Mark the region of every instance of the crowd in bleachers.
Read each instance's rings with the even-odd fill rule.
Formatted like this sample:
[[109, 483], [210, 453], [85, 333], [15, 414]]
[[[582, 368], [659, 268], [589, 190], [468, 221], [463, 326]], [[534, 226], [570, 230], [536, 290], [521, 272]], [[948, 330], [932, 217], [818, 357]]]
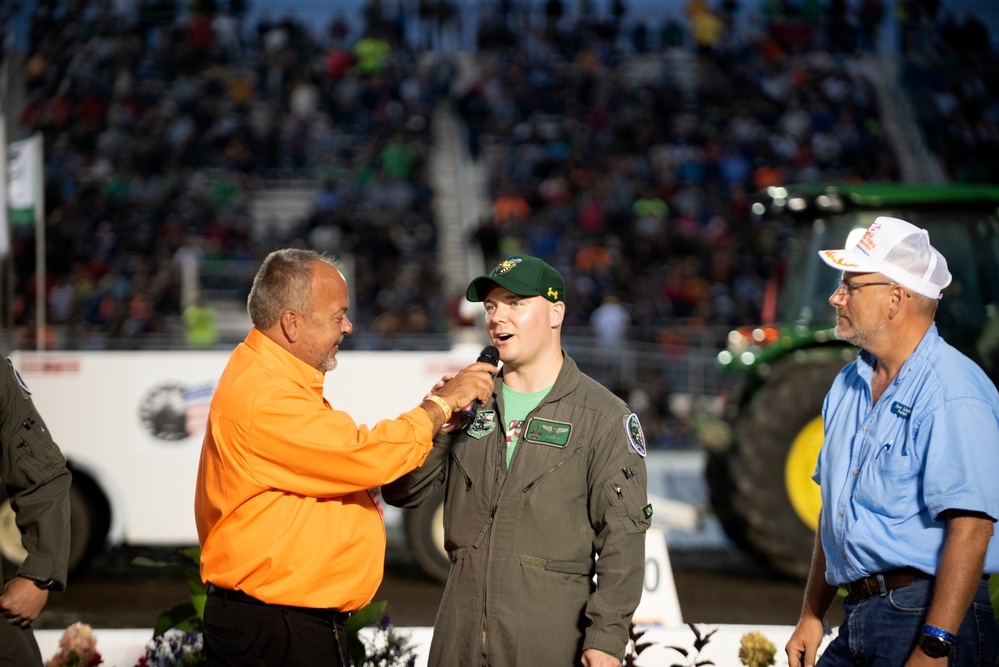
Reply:
[[[742, 325], [758, 321], [768, 278], [781, 270], [780, 230], [760, 226], [749, 214], [752, 192], [769, 185], [806, 181], [891, 181], [900, 177], [894, 151], [886, 141], [873, 85], [862, 73], [856, 53], [875, 49], [882, 1], [760, 2], [758, 11], [735, 2], [688, 1], [683, 16], [629, 20], [627, 2], [615, 2], [612, 14], [580, 10], [570, 17], [562, 0], [502, 2], [480, 15], [473, 84], [455, 88], [455, 68], [439, 50], [461, 41], [455, 16], [426, 1], [408, 17], [403, 3], [368, 2], [362, 26], [350, 26], [338, 13], [320, 33], [289, 16], [246, 24], [243, 5], [199, 0], [183, 9], [175, 0], [147, 0], [126, 11], [104, 2], [41, 0], [31, 24], [21, 124], [45, 134], [49, 320], [76, 346], [130, 345], [173, 327], [182, 306], [181, 267], [188, 258], [222, 265], [243, 259], [253, 266], [273, 247], [299, 243], [354, 258], [352, 317], [360, 330], [378, 336], [445, 331], [465, 322], [437, 269], [437, 234], [428, 169], [432, 114], [445, 99], [467, 128], [469, 154], [488, 172], [492, 209], [473, 235], [487, 264], [518, 250], [542, 256], [565, 273], [571, 297], [568, 326], [591, 327], [606, 345], [640, 341], [676, 350], [686, 342], [681, 328]], [[997, 135], [997, 74], [987, 32], [970, 17], [929, 16], [924, 0], [908, 0], [900, 36], [910, 57], [904, 71], [930, 144], [955, 180], [997, 181]], [[321, 183], [311, 214], [292, 230], [253, 226], [249, 197], [263, 179], [304, 179]], [[31, 336], [34, 293], [33, 232], [14, 229], [15, 321]], [[659, 381], [644, 399], [654, 419], [666, 418], [670, 387]]]
[[940, 10], [938, 3], [924, 2], [910, 4], [902, 46], [906, 55], [901, 72], [902, 80], [912, 100], [918, 121], [929, 146], [937, 156], [949, 179], [958, 182], [999, 182], [999, 54], [992, 46], [988, 27], [976, 14]]
[[[252, 31], [241, 30], [241, 14], [205, 1], [182, 11], [175, 0], [150, 0], [123, 11], [108, 3], [41, 0], [32, 20], [24, 69], [25, 101], [18, 118], [22, 126], [45, 136], [49, 320], [69, 344], [102, 346], [115, 339], [129, 346], [152, 334], [165, 333], [181, 309], [180, 257], [214, 260], [260, 259], [273, 247], [310, 241], [339, 255], [353, 254], [358, 317], [372, 323], [384, 312], [412, 314], [385, 327], [431, 331], [441, 319], [434, 263], [424, 261], [436, 246], [426, 165], [431, 115], [441, 89], [411, 49], [404, 49], [391, 21], [375, 16], [359, 38], [348, 41], [344, 21], [335, 19], [322, 36], [290, 17], [273, 20], [262, 16]], [[323, 182], [313, 215], [289, 236], [255, 232], [250, 220], [249, 195], [263, 178], [312, 178]], [[15, 321], [31, 336], [34, 293], [34, 230], [14, 229]]]
[[[759, 316], [765, 280], [778, 258], [767, 247], [767, 231], [751, 224], [747, 197], [759, 188], [788, 182], [897, 179], [898, 167], [881, 131], [873, 90], [858, 68], [818, 50], [794, 54], [769, 39], [688, 61], [650, 77], [616, 64], [613, 52], [590, 43], [562, 57], [551, 48], [505, 50], [482, 55], [483, 73], [478, 89], [488, 109], [489, 164], [495, 196], [493, 221], [500, 236], [490, 252], [506, 254], [517, 248], [544, 257], [572, 276], [570, 323], [582, 325], [608, 295], [628, 303], [635, 332], [650, 338], [671, 322], [728, 325], [750, 322]], [[684, 88], [682, 67], [696, 69], [695, 89]]]

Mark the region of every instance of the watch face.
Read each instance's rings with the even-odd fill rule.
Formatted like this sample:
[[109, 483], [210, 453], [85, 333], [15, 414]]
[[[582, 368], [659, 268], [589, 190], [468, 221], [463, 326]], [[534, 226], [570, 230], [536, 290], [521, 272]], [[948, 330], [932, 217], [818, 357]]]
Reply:
[[922, 635], [919, 642], [921, 649], [929, 656], [933, 658], [939, 658], [949, 655], [951, 648], [951, 644], [938, 637], [930, 635]]

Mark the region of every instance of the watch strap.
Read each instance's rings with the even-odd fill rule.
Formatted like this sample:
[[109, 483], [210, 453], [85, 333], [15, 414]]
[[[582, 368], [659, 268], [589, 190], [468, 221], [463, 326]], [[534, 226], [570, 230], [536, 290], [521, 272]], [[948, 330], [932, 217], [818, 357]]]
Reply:
[[57, 590], [61, 588], [61, 586], [58, 581], [53, 578], [42, 579], [33, 577], [26, 577], [32, 580], [35, 585], [40, 589], [45, 590]]
[[939, 638], [952, 645], [957, 642], [958, 637], [940, 628], [927, 624], [925, 624], [922, 629], [922, 634]]

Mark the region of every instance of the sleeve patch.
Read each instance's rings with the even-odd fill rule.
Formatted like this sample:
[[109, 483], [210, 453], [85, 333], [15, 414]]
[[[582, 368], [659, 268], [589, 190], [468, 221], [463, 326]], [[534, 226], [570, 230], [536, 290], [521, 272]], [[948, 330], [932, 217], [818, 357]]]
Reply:
[[629, 441], [634, 449], [640, 456], [645, 457], [647, 452], [645, 437], [638, 417], [634, 412], [625, 417], [624, 424]]
[[17, 382], [20, 387], [26, 394], [30, 395], [31, 392], [17, 370], [14, 366], [10, 358], [8, 356], [7, 360], [10, 365], [13, 374]]

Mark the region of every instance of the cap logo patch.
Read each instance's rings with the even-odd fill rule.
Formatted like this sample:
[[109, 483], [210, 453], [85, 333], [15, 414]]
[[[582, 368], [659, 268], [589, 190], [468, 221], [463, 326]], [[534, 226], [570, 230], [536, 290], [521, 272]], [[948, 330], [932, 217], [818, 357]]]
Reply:
[[522, 260], [519, 258], [515, 258], [511, 259], [505, 260], [496, 266], [491, 275], [500, 275], [508, 272], [517, 266]]
[[859, 247], [868, 254], [876, 248], [876, 242], [874, 237], [881, 227], [880, 223], [875, 222], [866, 230], [862, 237], [858, 242]]
[[645, 457], [647, 451], [645, 437], [638, 417], [634, 412], [624, 418], [624, 423], [629, 441], [634, 449], [640, 456]]
[[548, 296], [553, 299], [557, 300], [559, 296], [559, 294], [558, 290], [552, 289], [554, 288], [549, 287], [547, 293]]

